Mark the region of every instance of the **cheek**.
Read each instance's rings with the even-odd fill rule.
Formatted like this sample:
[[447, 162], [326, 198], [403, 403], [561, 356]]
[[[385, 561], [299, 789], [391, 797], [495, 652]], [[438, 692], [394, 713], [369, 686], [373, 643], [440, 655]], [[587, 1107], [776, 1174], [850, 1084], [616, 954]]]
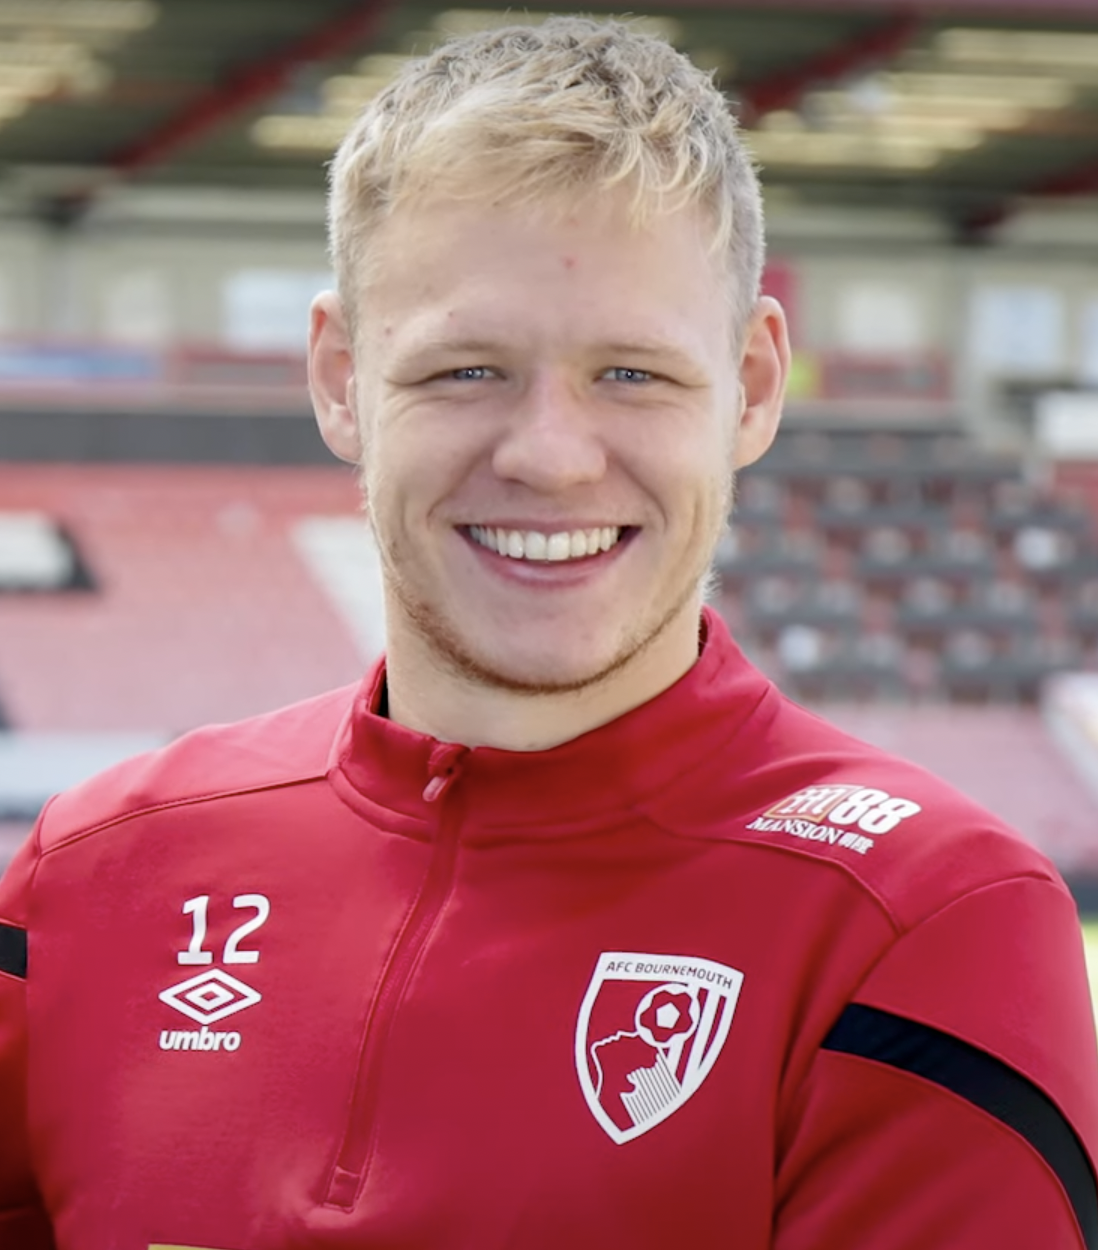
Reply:
[[690, 463], [680, 467], [679, 490], [683, 513], [688, 515], [692, 541], [707, 547], [723, 529], [731, 510], [733, 484], [732, 449], [728, 440], [722, 437], [711, 440], [702, 454], [691, 457]]
[[432, 513], [450, 497], [455, 487], [458, 458], [440, 439], [417, 427], [415, 421], [398, 421], [379, 423], [372, 432], [363, 461], [363, 477], [370, 513], [376, 528], [383, 529], [390, 542], [397, 542], [401, 534], [412, 534], [430, 523]]
[[638, 463], [637, 473], [643, 472], [657, 494], [665, 497], [669, 506], [687, 508], [691, 500], [698, 510], [705, 512], [718, 505], [728, 492], [733, 460], [732, 431], [725, 425], [712, 422], [699, 429], [697, 424], [685, 424], [676, 431], [674, 436], [661, 440], [659, 447], [653, 445], [644, 457], [643, 467]]

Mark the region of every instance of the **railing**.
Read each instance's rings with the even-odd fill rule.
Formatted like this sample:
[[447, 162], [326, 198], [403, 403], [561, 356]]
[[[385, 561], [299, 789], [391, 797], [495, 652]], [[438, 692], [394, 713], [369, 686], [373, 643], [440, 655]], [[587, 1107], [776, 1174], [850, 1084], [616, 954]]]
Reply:
[[162, 350], [82, 341], [0, 340], [0, 408], [47, 407], [112, 408], [162, 410], [216, 410], [278, 412], [299, 411], [307, 404], [307, 372], [304, 354], [232, 352], [217, 346], [189, 344]]

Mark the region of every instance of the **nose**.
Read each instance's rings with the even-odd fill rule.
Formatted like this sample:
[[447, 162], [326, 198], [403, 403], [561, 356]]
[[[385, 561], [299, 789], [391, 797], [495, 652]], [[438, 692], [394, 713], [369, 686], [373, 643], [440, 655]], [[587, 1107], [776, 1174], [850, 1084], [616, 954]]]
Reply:
[[600, 433], [593, 401], [587, 400], [562, 378], [543, 377], [530, 384], [516, 404], [494, 452], [492, 462], [495, 473], [502, 479], [521, 483], [540, 493], [557, 493], [570, 487], [599, 481], [606, 472], [606, 454]]

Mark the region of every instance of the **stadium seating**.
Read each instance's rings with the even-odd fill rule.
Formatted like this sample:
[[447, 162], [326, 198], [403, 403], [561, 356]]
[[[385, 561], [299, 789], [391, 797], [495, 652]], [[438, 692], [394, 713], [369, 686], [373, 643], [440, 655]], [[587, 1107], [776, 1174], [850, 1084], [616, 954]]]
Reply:
[[0, 597], [0, 698], [13, 728], [23, 731], [148, 731], [173, 734], [205, 722], [245, 717], [360, 678], [365, 660], [334, 599], [293, 540], [296, 525], [310, 516], [356, 518], [359, 508], [353, 476], [339, 468], [0, 464], [0, 515], [48, 518], [51, 527], [22, 525], [26, 548], [10, 566], [46, 574], [52, 568], [44, 533], [70, 534], [86, 574], [84, 581], [12, 585]]
[[826, 715], [846, 731], [926, 767], [1010, 823], [1059, 865], [1072, 880], [1098, 878], [1098, 842], [1094, 837], [1095, 803], [1093, 791], [1047, 731], [1045, 715], [1034, 706], [999, 703], [982, 706], [935, 705], [905, 706], [846, 702], [829, 705]]
[[783, 433], [767, 457], [741, 475], [731, 527], [718, 555], [722, 606], [749, 652], [796, 696], [814, 700], [882, 698], [886, 700], [1033, 703], [1048, 675], [1092, 664], [1098, 639], [1098, 553], [1093, 518], [1076, 492], [1060, 492], [1028, 479], [1017, 459], [984, 451], [961, 431], [860, 431], [793, 428]]

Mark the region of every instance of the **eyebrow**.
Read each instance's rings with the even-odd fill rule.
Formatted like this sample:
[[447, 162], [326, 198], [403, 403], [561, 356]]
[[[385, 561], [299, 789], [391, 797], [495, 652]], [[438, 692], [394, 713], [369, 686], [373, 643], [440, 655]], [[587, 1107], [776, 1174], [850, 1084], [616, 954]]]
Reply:
[[[686, 350], [675, 345], [654, 340], [635, 339], [637, 340], [607, 341], [595, 343], [589, 350], [594, 353], [612, 356], [642, 356], [676, 363], [684, 367], [696, 368], [698, 363]], [[508, 345], [501, 340], [488, 338], [432, 336], [410, 346], [400, 354], [405, 357], [436, 353], [468, 354], [489, 353], [507, 349]]]
[[412, 357], [426, 354], [441, 353], [463, 354], [490, 353], [500, 350], [504, 345], [497, 340], [478, 338], [455, 338], [451, 339], [439, 336], [434, 336], [413, 343], [399, 353], [404, 357]]
[[[600, 366], [615, 365], [640, 368], [673, 378], [678, 385], [690, 388], [707, 387], [712, 382], [704, 355], [700, 358], [691, 352], [688, 345], [641, 334], [636, 337], [600, 340], [589, 344], [576, 344], [579, 359], [598, 358]], [[489, 364], [492, 357], [511, 353], [516, 347], [503, 336], [481, 333], [462, 334], [456, 327], [454, 337], [448, 337], [444, 331], [428, 331], [421, 340], [403, 345], [395, 344], [394, 369], [415, 369], [438, 362], [441, 367], [454, 367], [454, 363]]]
[[598, 344], [598, 349], [612, 355], [628, 355], [652, 357], [676, 363], [686, 367], [697, 367], [698, 362], [684, 349], [674, 345], [653, 340], [634, 340], [606, 342]]

